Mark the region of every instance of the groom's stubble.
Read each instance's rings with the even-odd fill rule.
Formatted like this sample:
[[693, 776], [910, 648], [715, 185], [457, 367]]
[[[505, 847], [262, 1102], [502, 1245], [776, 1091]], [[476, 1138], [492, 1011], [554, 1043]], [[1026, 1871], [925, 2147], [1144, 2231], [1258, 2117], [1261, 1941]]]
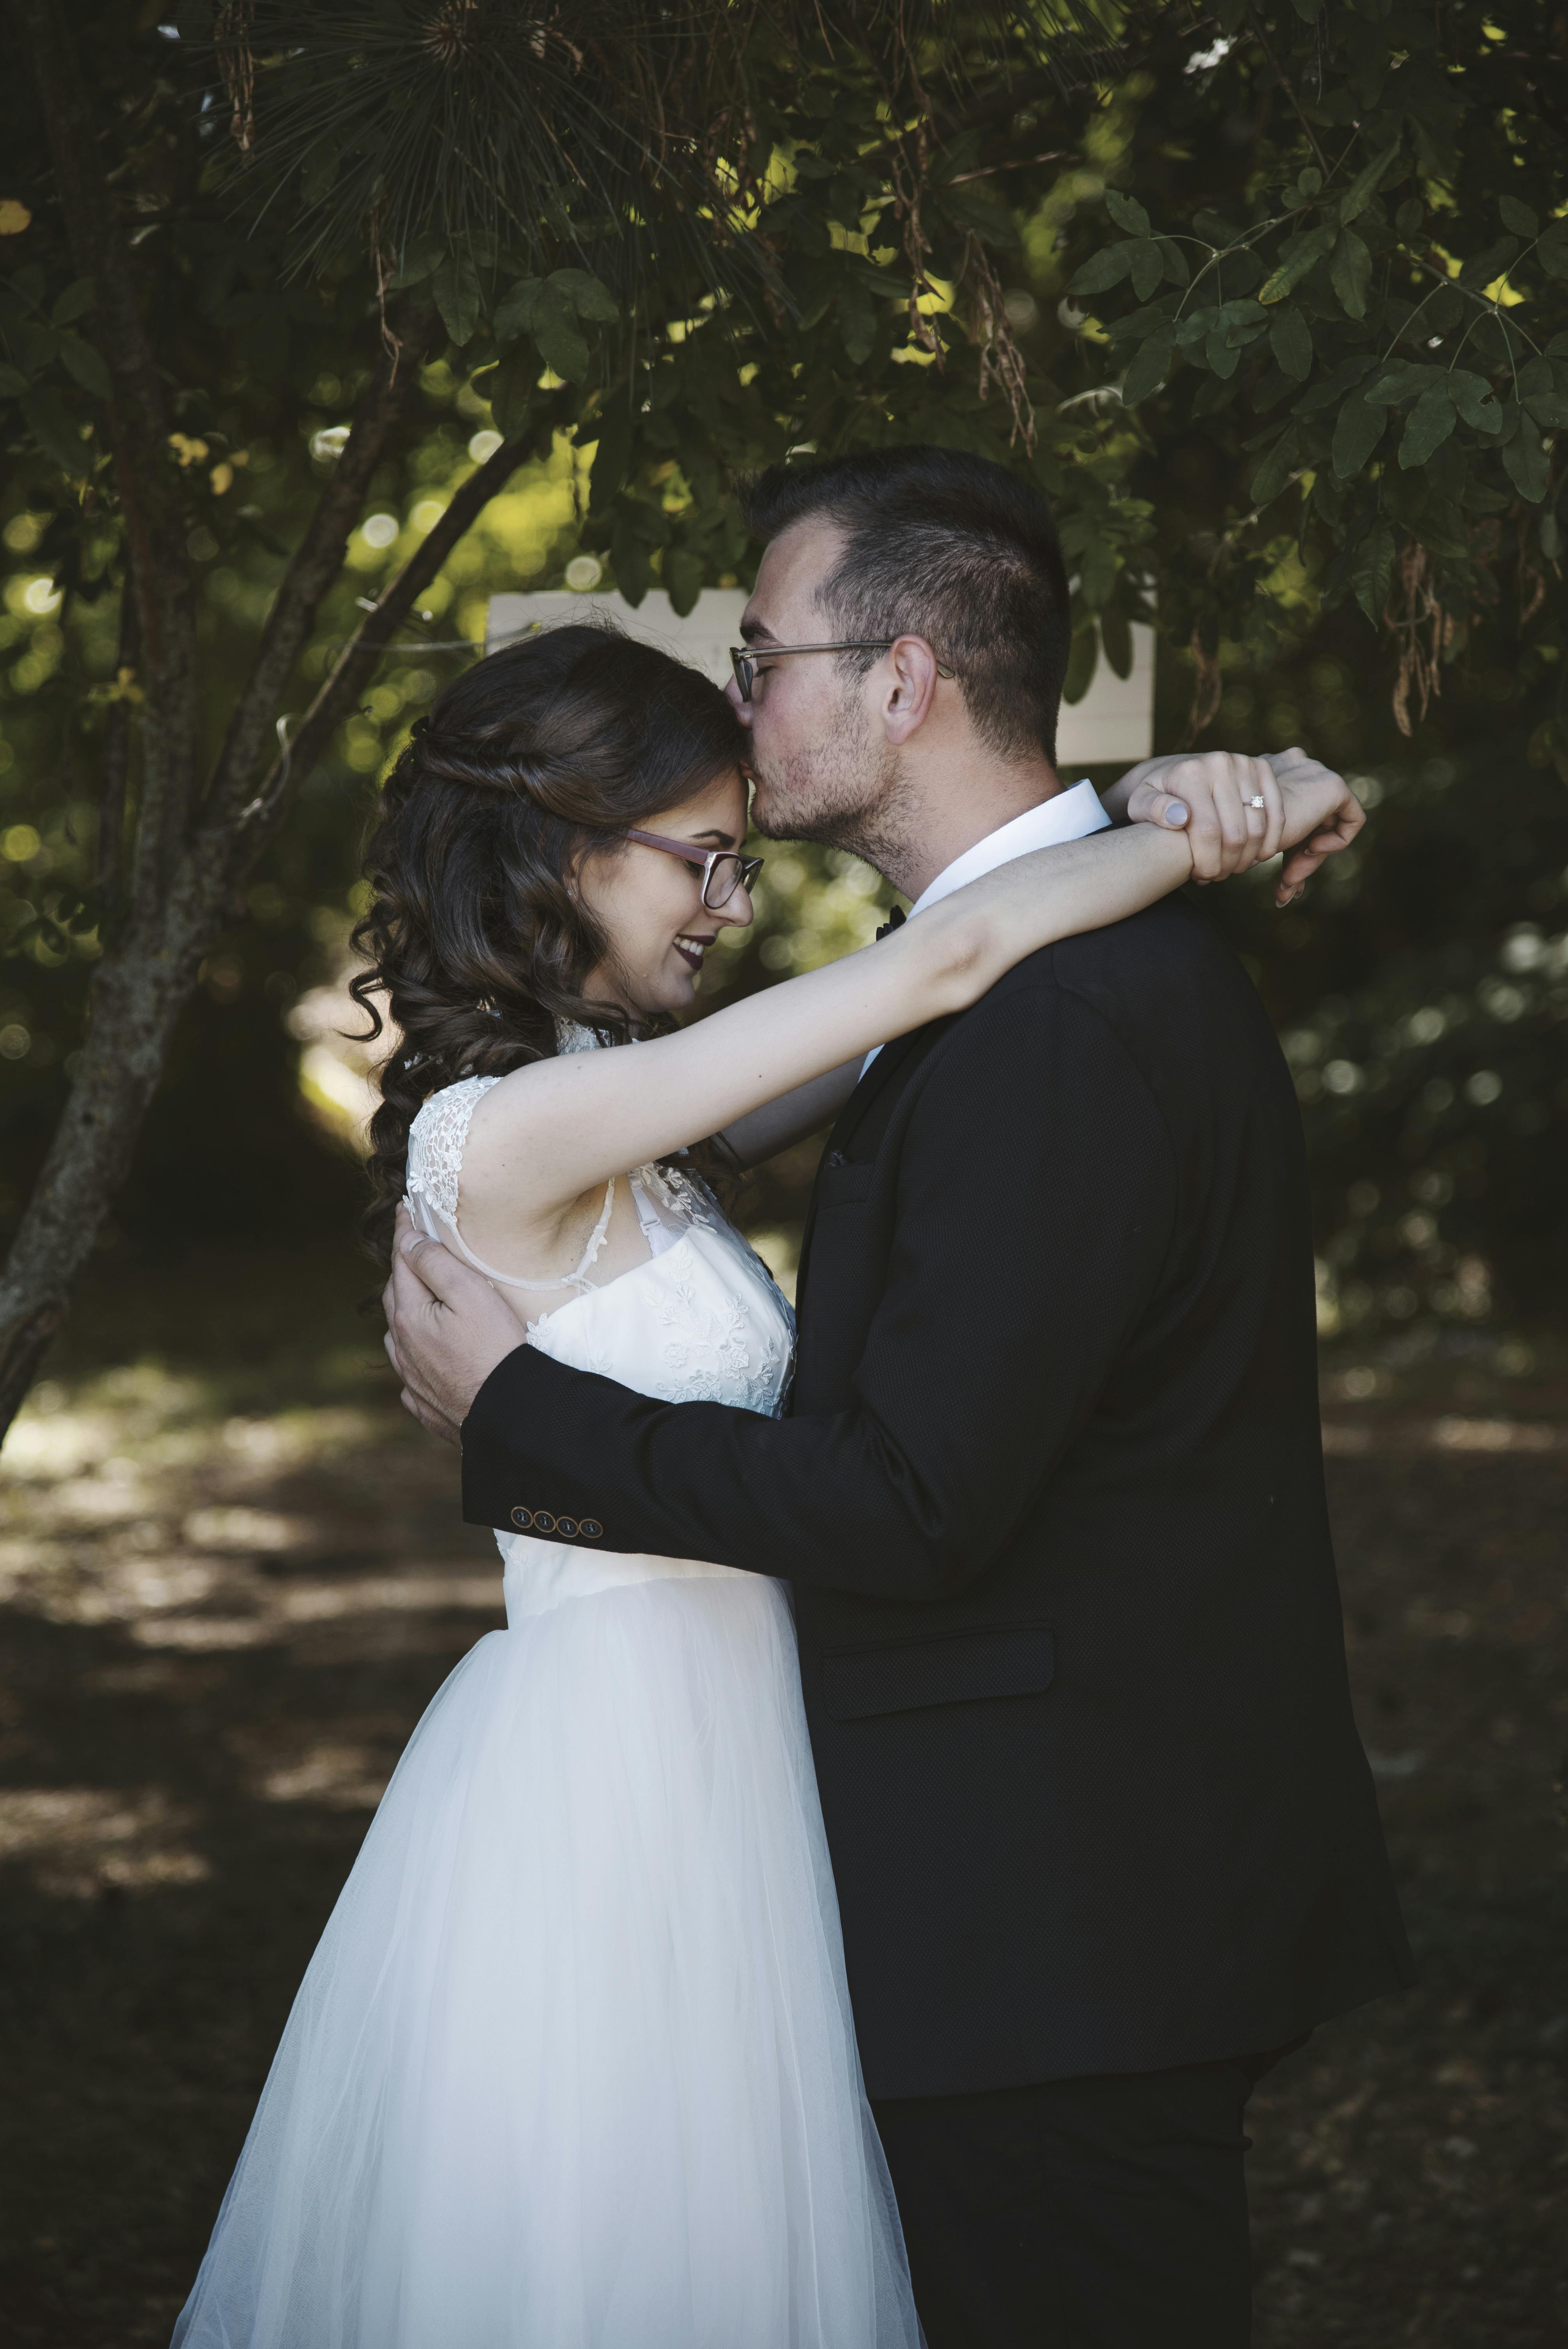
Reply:
[[898, 752], [872, 725], [858, 692], [860, 678], [839, 679], [820, 731], [810, 742], [751, 762], [758, 787], [752, 812], [753, 826], [764, 838], [796, 841], [847, 850], [884, 874], [901, 863], [915, 816], [913, 784]]

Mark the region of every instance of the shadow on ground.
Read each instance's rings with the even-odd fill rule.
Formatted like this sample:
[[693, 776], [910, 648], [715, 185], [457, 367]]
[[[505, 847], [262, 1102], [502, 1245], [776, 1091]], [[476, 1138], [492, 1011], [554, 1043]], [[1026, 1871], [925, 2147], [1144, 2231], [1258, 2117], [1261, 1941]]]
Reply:
[[[355, 1320], [353, 1268], [324, 1257], [320, 1267], [195, 1259], [175, 1283], [130, 1275], [101, 1288], [83, 1319], [109, 1372], [67, 1353], [10, 1444], [0, 1546], [0, 1750], [1, 2300], [5, 2344], [92, 2349], [165, 2341], [199, 2257], [291, 1996], [397, 1754], [439, 1680], [502, 1612], [492, 1542], [457, 1522], [453, 1459], [408, 1424], [389, 1397], [370, 1325]], [[1564, 1500], [1568, 1476], [1568, 1381], [1455, 1371], [1330, 1379], [1325, 1414], [1356, 1690], [1423, 1974], [1415, 1993], [1330, 2026], [1269, 2080], [1252, 2107], [1260, 2349], [1525, 2349], [1568, 2338], [1563, 2251], [1568, 2201], [1567, 1882], [1551, 1782], [1568, 1733]]]

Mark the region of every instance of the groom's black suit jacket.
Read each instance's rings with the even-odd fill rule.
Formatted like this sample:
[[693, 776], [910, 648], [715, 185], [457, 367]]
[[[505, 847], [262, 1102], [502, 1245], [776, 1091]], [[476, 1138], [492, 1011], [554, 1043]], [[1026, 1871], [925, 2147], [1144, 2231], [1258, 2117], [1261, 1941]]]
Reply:
[[803, 1259], [799, 1366], [782, 1422], [707, 1402], [667, 1406], [520, 1348], [487, 1381], [463, 1429], [466, 1516], [504, 1528], [519, 1506], [586, 1522], [603, 1547], [717, 1560], [793, 1582], [806, 1703], [838, 1889], [861, 2052], [873, 2097], [957, 2093], [1095, 2073], [1143, 2071], [1271, 2048], [1412, 1976], [1367, 1770], [1352, 1718], [1321, 1465], [1306, 1173], [1293, 1085], [1251, 984], [1199, 916], [1174, 902], [1035, 955], [972, 1009], [885, 1048], [841, 1114], [819, 1174]]

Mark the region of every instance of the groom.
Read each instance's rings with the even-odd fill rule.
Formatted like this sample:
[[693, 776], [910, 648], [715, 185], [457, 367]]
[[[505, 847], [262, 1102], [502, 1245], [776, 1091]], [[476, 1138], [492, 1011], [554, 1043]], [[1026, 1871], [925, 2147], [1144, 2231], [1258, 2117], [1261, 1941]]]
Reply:
[[[1295, 1097], [1262, 1008], [1234, 959], [1186, 903], [1174, 901], [1051, 947], [1016, 968], [975, 1009], [894, 1041], [872, 1058], [822, 1158], [802, 1254], [799, 1364], [781, 1422], [713, 1404], [663, 1405], [515, 1344], [516, 1325], [480, 1278], [429, 1244], [400, 1257], [388, 1292], [391, 1350], [417, 1415], [462, 1437], [465, 1516], [504, 1529], [519, 1506], [600, 1524], [605, 1547], [725, 1562], [793, 1583], [805, 1699], [837, 1883], [861, 2059], [896, 2190], [930, 2349], [1242, 2349], [1250, 2330], [1243, 2109], [1253, 2082], [1316, 2023], [1412, 1979], [1368, 1775], [1351, 1715], [1319, 1449], [1307, 1185]], [[954, 451], [906, 447], [762, 476], [750, 517], [769, 543], [746, 619], [758, 828], [853, 849], [920, 905], [1003, 861], [1106, 820], [1088, 785], [1064, 791], [1051, 763], [1069, 626], [1063, 562], [1044, 501], [998, 468]], [[1226, 785], [1203, 808], [1198, 869], [1218, 873], [1253, 812]]]

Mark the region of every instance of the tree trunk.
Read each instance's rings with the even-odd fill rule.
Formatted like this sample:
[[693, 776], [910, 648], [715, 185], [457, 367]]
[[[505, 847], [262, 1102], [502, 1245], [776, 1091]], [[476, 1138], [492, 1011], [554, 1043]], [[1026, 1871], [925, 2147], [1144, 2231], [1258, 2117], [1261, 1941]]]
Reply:
[[[0, 1441], [36, 1377], [131, 1159], [162, 1072], [181, 1013], [194, 988], [201, 961], [222, 925], [232, 892], [277, 828], [291, 792], [322, 756], [408, 610], [490, 498], [501, 489], [527, 451], [524, 439], [509, 440], [455, 492], [445, 512], [359, 628], [310, 706], [293, 742], [242, 808], [223, 807], [215, 788], [151, 916], [131, 913], [122, 937], [97, 968], [91, 988], [88, 1031], [76, 1080], [0, 1279]], [[323, 566], [313, 588], [305, 626], [338, 570]], [[382, 446], [393, 421], [376, 390], [370, 398]], [[342, 522], [342, 544], [357, 517], [357, 506]]]
[[164, 1067], [178, 1019], [194, 983], [203, 942], [166, 924], [151, 933], [140, 929], [101, 964], [94, 977], [88, 1031], [77, 1076], [0, 1278], [0, 1436], [8, 1428], [65, 1318], [71, 1294], [88, 1261], [113, 1196], [125, 1176]]

